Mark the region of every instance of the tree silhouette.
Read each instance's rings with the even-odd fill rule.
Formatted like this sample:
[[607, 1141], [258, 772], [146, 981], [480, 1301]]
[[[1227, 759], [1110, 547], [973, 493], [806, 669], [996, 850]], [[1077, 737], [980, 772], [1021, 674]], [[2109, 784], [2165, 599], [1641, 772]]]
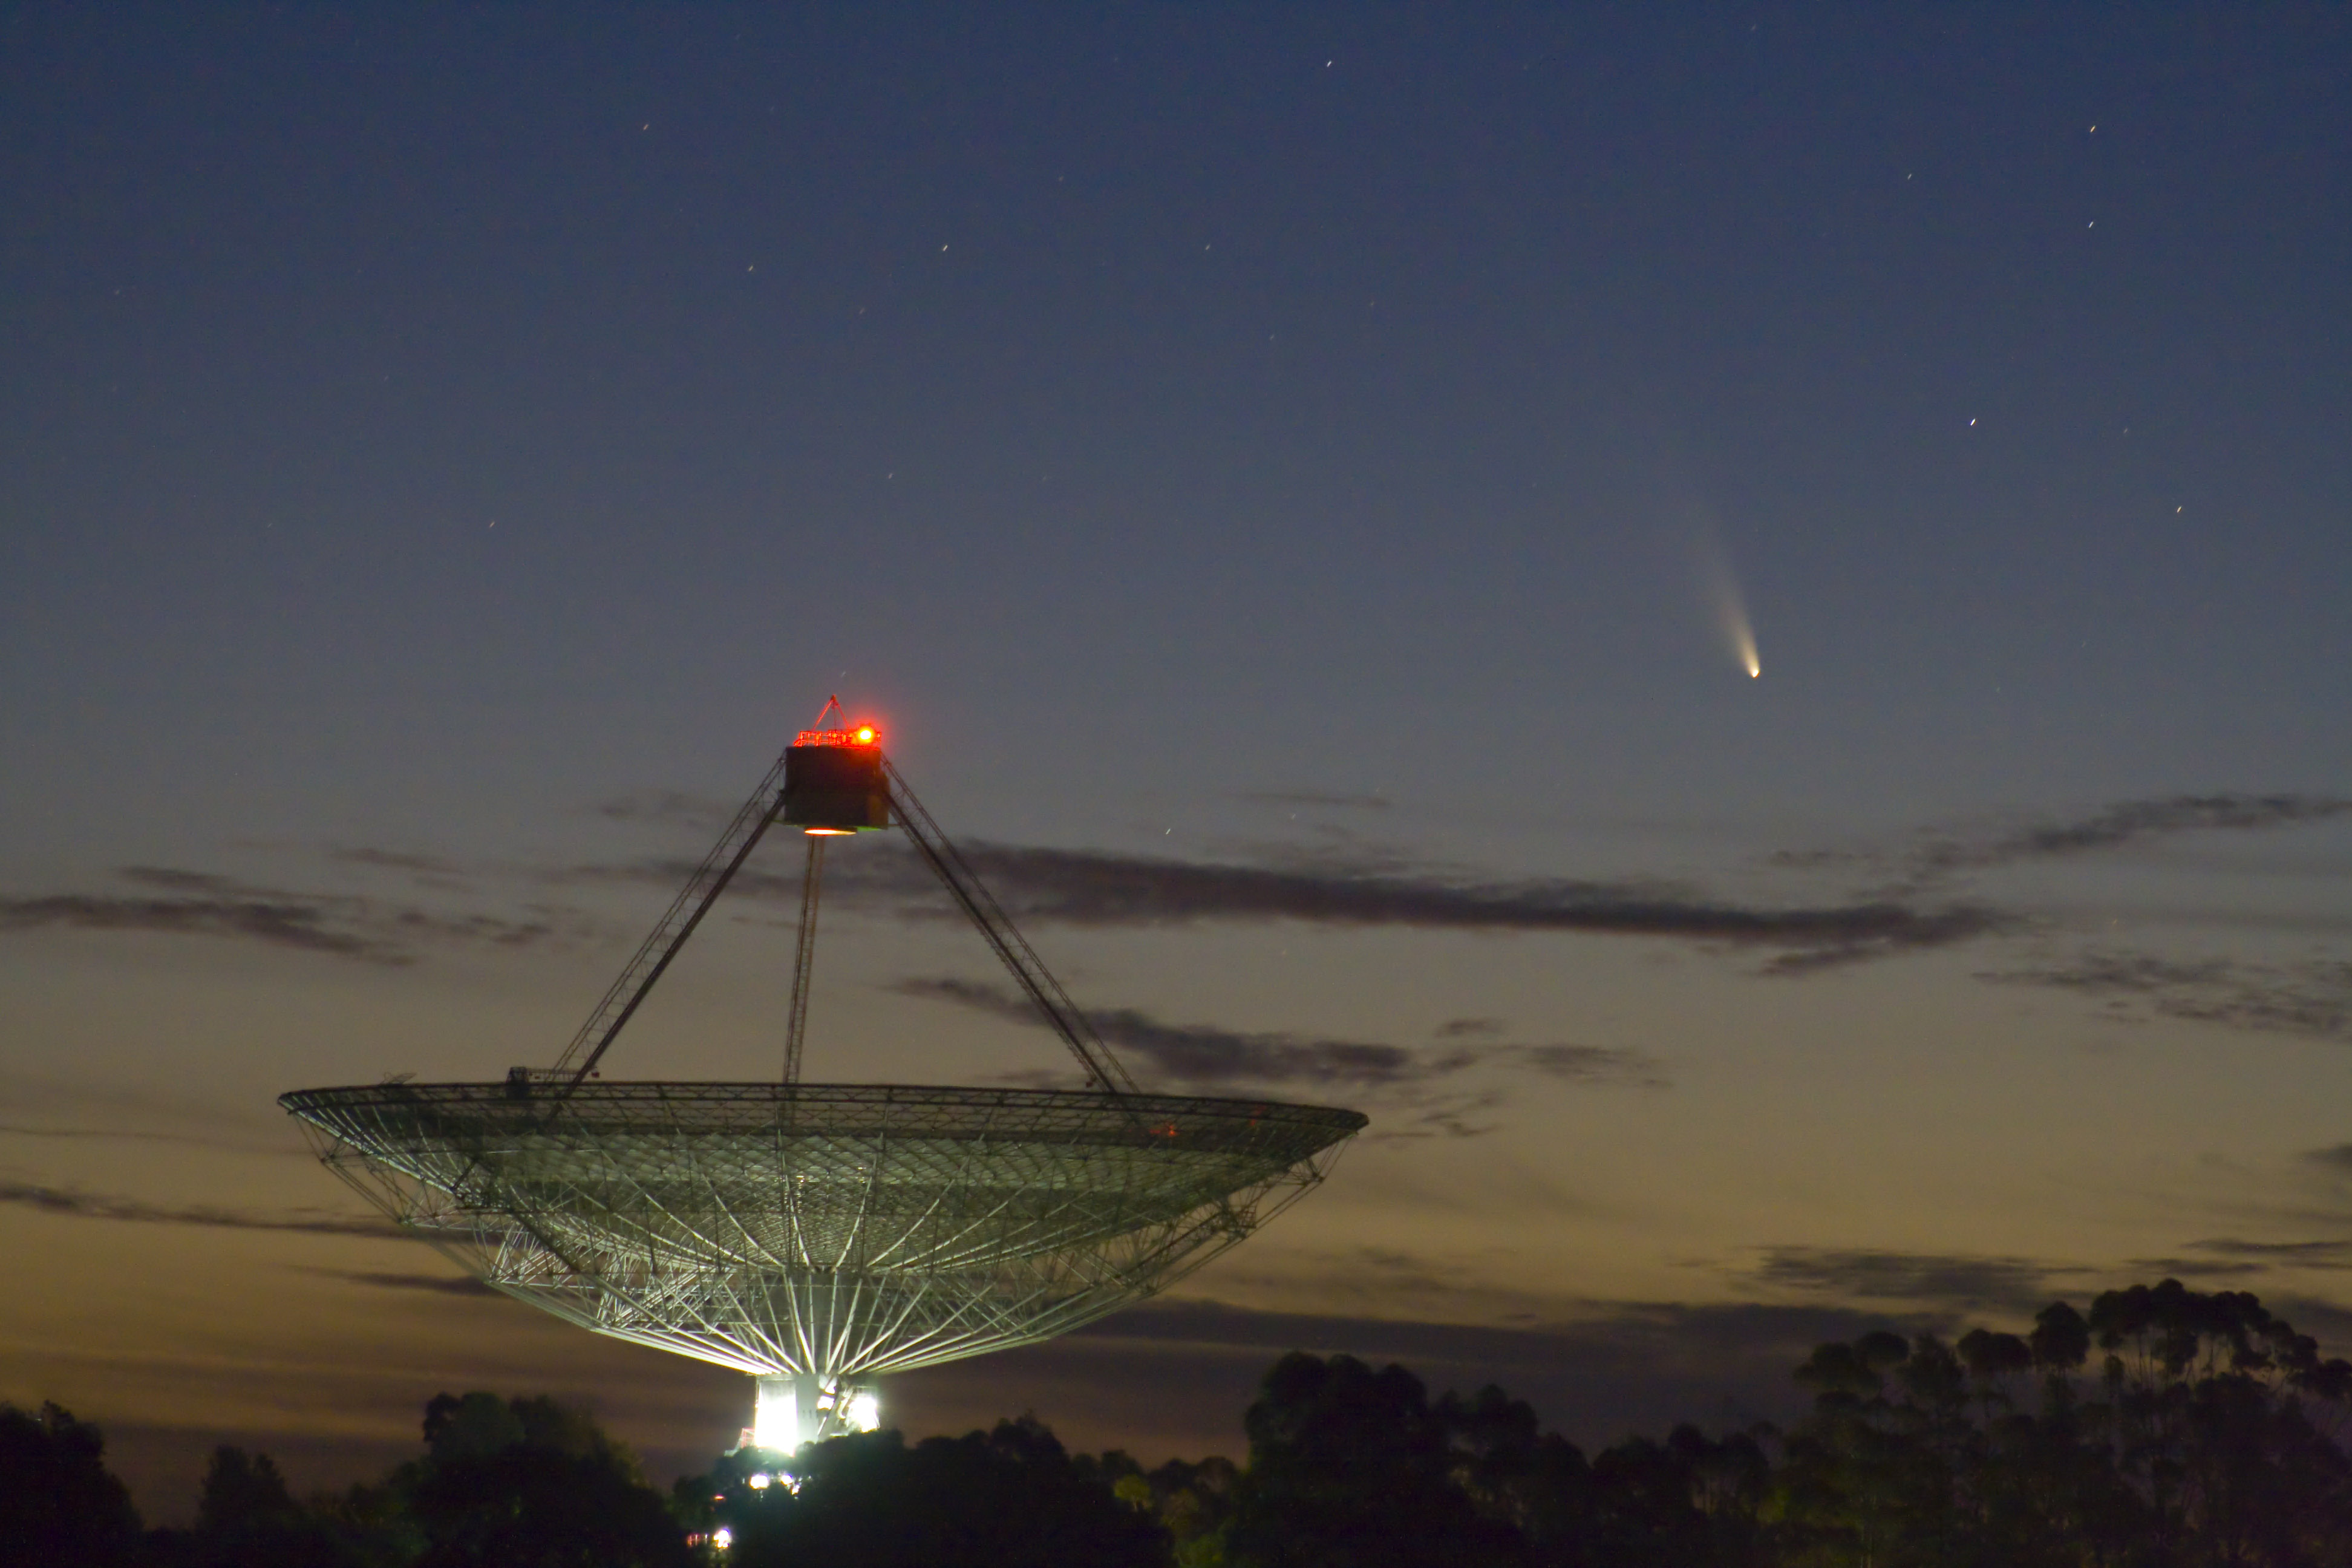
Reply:
[[429, 1454], [404, 1477], [408, 1510], [425, 1542], [415, 1568], [681, 1568], [694, 1560], [662, 1496], [646, 1484], [636, 1460], [586, 1416], [542, 1398], [499, 1401], [493, 1394], [439, 1395], [428, 1405], [424, 1428]]
[[2044, 1308], [2026, 1331], [1876, 1332], [1818, 1346], [1795, 1371], [1812, 1408], [1783, 1434], [1765, 1426], [1713, 1437], [1688, 1425], [1586, 1454], [1497, 1386], [1435, 1398], [1404, 1368], [1293, 1352], [1272, 1366], [1246, 1415], [1249, 1461], [1171, 1461], [1148, 1472], [1124, 1451], [1073, 1456], [1034, 1415], [910, 1446], [895, 1431], [814, 1445], [751, 1487], [760, 1454], [736, 1453], [662, 1499], [631, 1454], [584, 1415], [543, 1398], [441, 1394], [425, 1409], [425, 1452], [373, 1484], [299, 1503], [269, 1457], [225, 1445], [211, 1456], [194, 1530], [140, 1532], [127, 1493], [105, 1468], [100, 1433], [56, 1406], [0, 1409], [0, 1568], [775, 1568], [819, 1561], [834, 1568], [2352, 1568], [2352, 1460], [2333, 1436], [2352, 1412], [2352, 1371], [2246, 1293], [2199, 1293], [2171, 1279]]
[[222, 1446], [215, 1449], [201, 1488], [196, 1530], [191, 1534], [159, 1531], [149, 1542], [150, 1568], [362, 1568], [366, 1562], [358, 1544], [332, 1521], [304, 1508], [292, 1498], [275, 1462], [267, 1454], [249, 1454], [236, 1447]]
[[1226, 1535], [1229, 1561], [1238, 1568], [1416, 1568], [1420, 1565], [1511, 1564], [1525, 1561], [1524, 1543], [1515, 1529], [1482, 1516], [1454, 1476], [1455, 1455], [1444, 1419], [1430, 1406], [1425, 1388], [1412, 1374], [1394, 1364], [1378, 1373], [1345, 1354], [1326, 1361], [1296, 1352], [1271, 1369], [1245, 1417], [1251, 1452]]
[[132, 1561], [141, 1545], [140, 1521], [124, 1486], [103, 1467], [103, 1435], [52, 1402], [34, 1413], [0, 1404], [0, 1568], [56, 1568], [67, 1564], [108, 1568]]
[[1081, 1563], [1107, 1568], [1158, 1568], [1168, 1562], [1169, 1540], [1150, 1514], [1120, 1499], [1101, 1464], [1076, 1462], [1045, 1425], [1027, 1415], [956, 1438], [934, 1437], [909, 1448], [895, 1430], [845, 1436], [804, 1448], [793, 1461], [792, 1480], [754, 1490], [722, 1470], [709, 1487], [725, 1497], [712, 1517], [731, 1531], [730, 1568], [823, 1562], [832, 1568], [888, 1568], [934, 1563], [976, 1568], [1053, 1568]]

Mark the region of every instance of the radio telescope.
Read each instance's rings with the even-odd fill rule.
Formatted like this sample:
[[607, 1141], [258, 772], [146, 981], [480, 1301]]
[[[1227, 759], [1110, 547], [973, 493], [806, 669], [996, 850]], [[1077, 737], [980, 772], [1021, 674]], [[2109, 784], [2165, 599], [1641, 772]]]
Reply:
[[[758, 1379], [751, 1446], [778, 1451], [879, 1423], [873, 1377], [1049, 1339], [1153, 1294], [1235, 1244], [1319, 1183], [1365, 1118], [1356, 1111], [1275, 1101], [1143, 1094], [907, 785], [871, 726], [824, 729], [832, 703], [772, 768], [551, 1068], [516, 1068], [494, 1082], [383, 1083], [284, 1094], [323, 1163], [376, 1206], [492, 1288], [596, 1332], [738, 1369]], [[812, 1084], [799, 1080], [823, 868], [831, 838], [898, 826], [1087, 1074], [1086, 1089]], [[808, 849], [781, 1082], [618, 1081], [596, 1075], [614, 1041], [772, 825], [800, 826]]]

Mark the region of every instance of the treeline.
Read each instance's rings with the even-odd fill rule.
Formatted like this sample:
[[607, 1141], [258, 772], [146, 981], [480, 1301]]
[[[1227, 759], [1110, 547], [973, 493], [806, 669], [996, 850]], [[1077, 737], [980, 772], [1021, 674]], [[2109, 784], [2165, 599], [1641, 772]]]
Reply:
[[142, 1531], [124, 1488], [104, 1468], [100, 1433], [58, 1408], [0, 1408], [0, 1564], [93, 1564], [100, 1568], [763, 1568], [955, 1564], [1118, 1568], [2352, 1568], [2352, 1463], [2336, 1438], [2352, 1404], [2352, 1363], [2330, 1359], [2247, 1293], [2200, 1294], [2172, 1281], [2101, 1295], [2085, 1312], [2053, 1303], [2024, 1335], [1974, 1330], [1954, 1341], [1879, 1332], [1819, 1347], [1794, 1375], [1813, 1397], [1801, 1420], [1710, 1436], [1689, 1426], [1587, 1454], [1496, 1387], [1436, 1398], [1406, 1370], [1293, 1352], [1272, 1367], [1246, 1416], [1249, 1458], [1141, 1467], [1125, 1454], [1072, 1455], [1033, 1416], [910, 1446], [891, 1431], [816, 1445], [773, 1470], [743, 1454], [658, 1492], [630, 1454], [584, 1416], [544, 1400], [440, 1395], [425, 1415], [425, 1452], [376, 1482], [297, 1501], [268, 1458], [223, 1447], [212, 1456], [194, 1529]]

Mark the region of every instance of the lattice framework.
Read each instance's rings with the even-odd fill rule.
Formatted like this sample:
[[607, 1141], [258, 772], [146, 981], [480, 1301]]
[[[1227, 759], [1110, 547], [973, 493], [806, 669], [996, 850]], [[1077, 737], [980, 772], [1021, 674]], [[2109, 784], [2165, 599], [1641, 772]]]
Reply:
[[1358, 1112], [1277, 1102], [1085, 1091], [750, 1083], [588, 1083], [559, 1092], [512, 1080], [492, 1084], [390, 1084], [293, 1092], [280, 1101], [309, 1127], [322, 1160], [372, 1202], [498, 1289], [599, 1332], [757, 1373], [810, 1373], [838, 1380], [932, 1364], [1056, 1336], [1153, 1293], [1231, 1247], [1322, 1180], [1342, 1143], [1365, 1123]]

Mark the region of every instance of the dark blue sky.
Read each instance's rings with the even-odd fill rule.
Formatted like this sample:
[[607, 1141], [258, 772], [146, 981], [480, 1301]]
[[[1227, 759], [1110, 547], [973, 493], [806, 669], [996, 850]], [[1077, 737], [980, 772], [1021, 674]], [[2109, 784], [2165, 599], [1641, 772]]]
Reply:
[[[1940, 1069], [1869, 1042], [2000, 1039], [2096, 1083], [2096, 1020], [2137, 1007], [2185, 1053], [2148, 1142], [2176, 1152], [2244, 1049], [2318, 1048], [2295, 1072], [2340, 1073], [2352, 751], [2352, 21], [2340, 7], [1454, 7], [336, 8], [13, 6], [0, 20], [0, 851], [22, 1071], [72, 1100], [145, 1081], [200, 993], [278, 1046], [223, 1047], [208, 1104], [414, 1065], [495, 1073], [536, 1037], [556, 1047], [662, 895], [593, 900], [561, 957], [446, 955], [339, 994], [331, 959], [216, 939], [204, 910], [137, 914], [123, 868], [192, 873], [364, 922], [352, 848], [433, 858], [465, 911], [537, 920], [556, 867], [646, 849], [596, 806], [656, 790], [732, 798], [833, 689], [872, 714], [950, 826], [1006, 844], [1485, 879], [1594, 879], [1780, 908], [1883, 891], [1994, 908], [1986, 945], [1778, 989], [1704, 941], [1340, 931], [1212, 913], [1196, 942], [1069, 934], [1082, 1001], [1326, 1038], [1475, 1015], [1667, 1063], [1642, 1113], [1697, 1141], [1713, 1041], [1760, 1030], [1812, 1114], [1855, 1057], [1916, 1092]], [[1501, 1300], [1671, 1296], [1636, 1251], [1810, 1246], [2111, 1262], [2099, 1223], [2026, 1236], [1925, 1221], [2014, 1129], [1985, 1103], [1895, 1218], [1798, 1235], [1801, 1204], [1672, 1243], [1648, 1219], [1545, 1266], [1445, 1264]], [[1432, 1175], [1424, 1187], [1545, 1165], [1532, 1112]], [[2246, 1112], [2228, 1157], [2293, 1163], [2320, 1136]], [[1732, 586], [1761, 650], [1759, 680], [1739, 668], [1712, 584]], [[1366, 1308], [1443, 1324], [1501, 1310], [1397, 1299]], [[1210, 1273], [1203, 1298], [1276, 1310], [1281, 1292]], [[985, 1061], [943, 1043], [908, 1071], [970, 1079]], [[1679, 1157], [1667, 1184], [1710, 1211], [1706, 1159]], [[345, 1056], [297, 1046], [364, 1016]], [[2155, 921], [2105, 971], [2120, 918]], [[2017, 882], [1947, 887], [1953, 864]], [[1923, 832], [1958, 859], [1905, 861]]]

